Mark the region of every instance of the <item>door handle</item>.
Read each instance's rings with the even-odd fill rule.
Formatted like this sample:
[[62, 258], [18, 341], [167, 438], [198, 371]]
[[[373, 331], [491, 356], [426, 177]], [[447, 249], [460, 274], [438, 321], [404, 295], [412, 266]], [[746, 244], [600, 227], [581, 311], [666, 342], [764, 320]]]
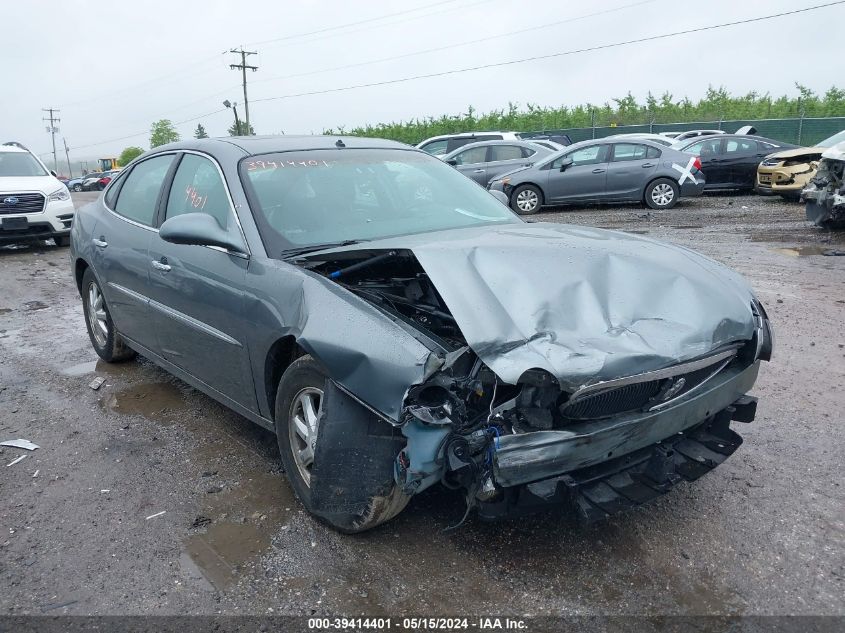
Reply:
[[598, 168], [593, 170], [592, 171], [593, 174], [597, 174], [605, 172], [606, 170], [602, 168]]
[[106, 248], [108, 245], [107, 241], [104, 240], [104, 236], [100, 236], [99, 240], [96, 238], [92, 239], [93, 244], [101, 248]]
[[152, 260], [151, 264], [154, 269], [164, 272], [168, 272], [171, 270], [171, 266], [167, 264], [167, 259], [163, 257], [161, 261]]
[[640, 166], [643, 168], [650, 168], [654, 167], [654, 164], [652, 163], [647, 163]]
[[483, 173], [486, 171], [483, 169], [477, 169], [472, 173]]

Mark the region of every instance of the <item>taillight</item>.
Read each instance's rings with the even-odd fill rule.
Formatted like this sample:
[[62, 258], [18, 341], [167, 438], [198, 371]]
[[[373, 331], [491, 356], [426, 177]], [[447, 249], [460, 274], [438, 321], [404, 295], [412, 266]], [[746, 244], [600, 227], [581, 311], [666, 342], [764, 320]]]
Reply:
[[693, 167], [698, 170], [701, 171], [702, 167], [702, 164], [699, 157], [695, 157], [695, 159], [693, 163]]

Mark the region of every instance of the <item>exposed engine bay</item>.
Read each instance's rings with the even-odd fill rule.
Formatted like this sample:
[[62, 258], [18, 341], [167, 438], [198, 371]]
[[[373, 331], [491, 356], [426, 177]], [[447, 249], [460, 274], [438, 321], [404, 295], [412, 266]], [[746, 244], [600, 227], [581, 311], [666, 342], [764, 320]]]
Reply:
[[828, 150], [823, 154], [816, 173], [802, 193], [807, 203], [806, 211], [808, 220], [813, 221], [816, 225], [828, 228], [845, 224], [845, 154], [841, 145], [837, 146]]
[[[437, 482], [466, 491], [468, 509], [479, 504], [500, 502], [504, 496], [502, 484], [528, 477], [515, 473], [497, 472], [497, 452], [513, 438], [545, 432], [562, 432], [571, 437], [583, 431], [613, 426], [615, 421], [659, 411], [728, 371], [741, 372], [771, 354], [771, 341], [761, 327], [751, 340], [730, 342], [707, 354], [675, 366], [618, 379], [585, 384], [576, 389], [563, 388], [555, 376], [541, 368], [526, 369], [515, 383], [504, 382], [474, 352], [437, 288], [410, 249], [347, 252], [309, 261], [305, 266], [344, 287], [445, 350], [437, 366], [432, 366], [425, 381], [408, 389], [399, 423], [408, 442], [396, 459], [396, 480], [410, 496]], [[752, 307], [761, 325], [765, 319], [761, 305]]]

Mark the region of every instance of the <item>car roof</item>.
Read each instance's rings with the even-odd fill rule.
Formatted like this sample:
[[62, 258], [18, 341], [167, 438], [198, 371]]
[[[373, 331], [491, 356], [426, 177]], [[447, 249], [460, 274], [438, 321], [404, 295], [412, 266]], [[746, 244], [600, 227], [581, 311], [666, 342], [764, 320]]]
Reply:
[[[470, 149], [478, 147], [495, 146], [517, 146], [530, 148], [534, 148], [538, 147], [538, 143], [527, 140], [488, 140], [486, 141], [480, 141], [463, 145], [442, 156], [444, 158], [464, 151]], [[547, 147], [540, 145], [541, 148], [548, 151]]]
[[8, 145], [4, 144], [0, 146], [0, 151], [4, 152], [21, 153], [30, 153], [29, 150], [21, 148], [21, 147], [13, 145]]
[[338, 149], [337, 142], [342, 141], [342, 147], [353, 149], [372, 148], [414, 150], [411, 146], [400, 142], [377, 138], [361, 137], [342, 135], [269, 135], [259, 136], [227, 137], [185, 140], [156, 147], [155, 152], [178, 149], [204, 151], [214, 154], [224, 154], [234, 151], [244, 156], [293, 151], [301, 151], [319, 149]]
[[434, 141], [461, 138], [470, 138], [482, 135], [489, 135], [494, 134], [503, 135], [507, 134], [514, 135], [518, 135], [518, 132], [510, 131], [503, 131], [493, 130], [491, 131], [478, 131], [447, 134], [434, 136], [422, 140], [417, 146]]

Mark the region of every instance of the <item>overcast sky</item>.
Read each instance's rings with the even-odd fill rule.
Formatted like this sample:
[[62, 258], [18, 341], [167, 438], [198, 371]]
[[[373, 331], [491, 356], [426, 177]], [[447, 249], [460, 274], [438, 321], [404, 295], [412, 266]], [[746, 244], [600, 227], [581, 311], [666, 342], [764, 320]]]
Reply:
[[[698, 99], [710, 83], [740, 94], [753, 91], [795, 95], [795, 80], [821, 93], [843, 76], [835, 60], [842, 58], [841, 38], [834, 35], [845, 22], [845, 4], [740, 26], [621, 47], [384, 86], [264, 101], [260, 99], [383, 81], [589, 47], [820, 5], [831, 0], [712, 0], [705, 2], [666, 0], [594, 0], [590, 2], [514, 0], [388, 1], [301, 0], [195, 1], [191, 0], [91, 2], [64, 0], [3, 1], [4, 28], [2, 50], [3, 115], [0, 119], [0, 141], [19, 140], [38, 154], [52, 149], [40, 108], [61, 108], [57, 146], [65, 136], [74, 160], [118, 155], [126, 145], [149, 147], [149, 124], [164, 117], [174, 121], [183, 137], [191, 136], [200, 121], [211, 136], [225, 135], [234, 118], [221, 101], [236, 101], [243, 113], [239, 71], [228, 69], [235, 56], [223, 51], [241, 46], [260, 52], [248, 60], [260, 70], [248, 73], [251, 122], [258, 133], [318, 133], [324, 129], [464, 112], [470, 104], [480, 112], [505, 107], [509, 101], [553, 106], [603, 102], [631, 91], [639, 100], [650, 91]], [[436, 48], [445, 50], [409, 55]]]

